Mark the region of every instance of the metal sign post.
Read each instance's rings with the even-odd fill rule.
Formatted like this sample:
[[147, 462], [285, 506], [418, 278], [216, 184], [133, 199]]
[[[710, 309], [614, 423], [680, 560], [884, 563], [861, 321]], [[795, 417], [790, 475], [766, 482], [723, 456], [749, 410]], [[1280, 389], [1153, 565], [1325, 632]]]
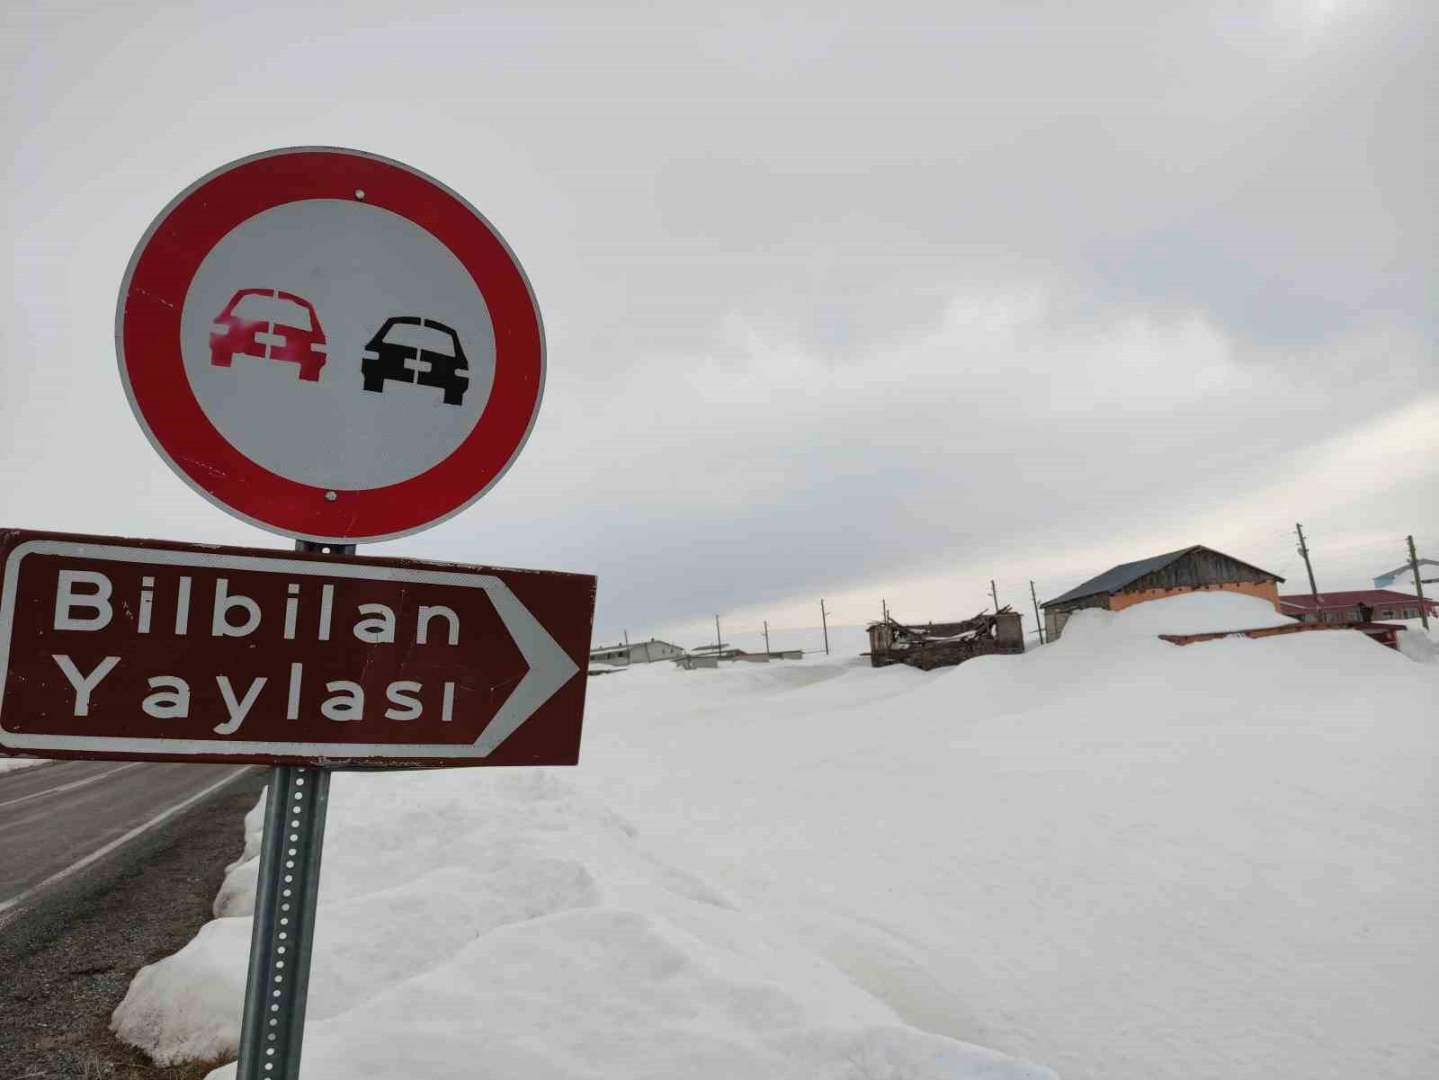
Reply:
[[268, 790], [236, 1080], [296, 1080], [299, 1073], [330, 777], [327, 768], [283, 765], [273, 767]]
[[[238, 1053], [237, 1080], [297, 1080], [299, 1073], [330, 780], [329, 768], [279, 765], [272, 768], [265, 810], [249, 960]], [[328, 545], [298, 540], [295, 550], [354, 555], [355, 545]]]

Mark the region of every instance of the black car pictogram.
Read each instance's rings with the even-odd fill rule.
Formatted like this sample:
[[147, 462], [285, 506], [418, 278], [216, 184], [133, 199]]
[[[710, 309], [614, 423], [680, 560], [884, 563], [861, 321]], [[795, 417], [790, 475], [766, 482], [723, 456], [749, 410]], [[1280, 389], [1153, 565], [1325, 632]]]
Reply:
[[467, 360], [457, 334], [452, 328], [434, 320], [407, 316], [389, 318], [367, 344], [361, 365], [364, 391], [383, 392], [386, 380], [442, 389], [444, 404], [460, 406], [469, 384]]

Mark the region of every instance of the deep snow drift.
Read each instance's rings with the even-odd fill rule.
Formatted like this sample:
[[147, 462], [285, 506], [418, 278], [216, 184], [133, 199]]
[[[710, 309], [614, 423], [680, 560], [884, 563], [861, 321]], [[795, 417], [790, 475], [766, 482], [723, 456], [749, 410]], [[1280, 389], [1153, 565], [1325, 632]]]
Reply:
[[[965, 1044], [978, 1044], [1052, 1067], [1070, 1080], [1407, 1078], [1439, 1074], [1435, 733], [1439, 665], [1415, 662], [1349, 631], [1171, 646], [1154, 634], [1263, 626], [1268, 605], [1225, 593], [1076, 615], [1059, 642], [1019, 657], [989, 657], [929, 674], [833, 658], [684, 672], [664, 663], [591, 680], [583, 763], [577, 770], [337, 776], [334, 780], [305, 1056], [307, 1077], [954, 1077], [1043, 1075]], [[254, 862], [237, 865], [216, 904], [221, 915], [179, 954], [141, 972], [116, 1015], [117, 1031], [167, 1060], [234, 1052]]]
[[[634, 828], [551, 773], [532, 771], [338, 776], [333, 784], [304, 1056], [306, 1080], [354, 1078], [649, 1080], [748, 1077], [850, 1080], [891, 1077], [1044, 1080], [1051, 1072], [914, 1028], [819, 957], [708, 884], [650, 855]], [[141, 971], [115, 1016], [115, 1031], [165, 1063], [234, 1054], [238, 1032], [262, 812], [258, 806], [247, 818], [247, 856], [233, 867], [216, 902], [217, 915], [181, 953]]]

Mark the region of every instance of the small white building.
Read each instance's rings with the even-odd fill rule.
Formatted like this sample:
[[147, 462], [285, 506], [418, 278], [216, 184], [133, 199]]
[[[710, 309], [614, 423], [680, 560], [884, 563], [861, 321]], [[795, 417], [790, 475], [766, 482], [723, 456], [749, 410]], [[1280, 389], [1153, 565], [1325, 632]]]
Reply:
[[626, 666], [637, 663], [649, 663], [665, 660], [673, 660], [685, 655], [685, 650], [677, 645], [655, 639], [649, 641], [615, 645], [593, 649], [590, 654], [590, 663], [614, 666]]
[[[1407, 563], [1402, 566], [1373, 579], [1373, 585], [1376, 590], [1389, 588], [1398, 582], [1401, 587], [1407, 588], [1412, 580], [1413, 570], [1412, 565]], [[1421, 558], [1417, 560], [1420, 569], [1421, 583], [1428, 581], [1434, 577], [1439, 577], [1439, 560]]]

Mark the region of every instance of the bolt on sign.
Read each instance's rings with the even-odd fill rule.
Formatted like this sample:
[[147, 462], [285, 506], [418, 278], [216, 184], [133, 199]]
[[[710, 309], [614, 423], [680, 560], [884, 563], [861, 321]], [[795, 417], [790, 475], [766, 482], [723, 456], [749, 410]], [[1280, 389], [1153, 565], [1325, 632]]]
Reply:
[[579, 575], [78, 536], [0, 531], [0, 745], [13, 752], [63, 757], [318, 763], [341, 767], [445, 765], [572, 765], [577, 763], [585, 679], [573, 677], [586, 666], [596, 579]]

